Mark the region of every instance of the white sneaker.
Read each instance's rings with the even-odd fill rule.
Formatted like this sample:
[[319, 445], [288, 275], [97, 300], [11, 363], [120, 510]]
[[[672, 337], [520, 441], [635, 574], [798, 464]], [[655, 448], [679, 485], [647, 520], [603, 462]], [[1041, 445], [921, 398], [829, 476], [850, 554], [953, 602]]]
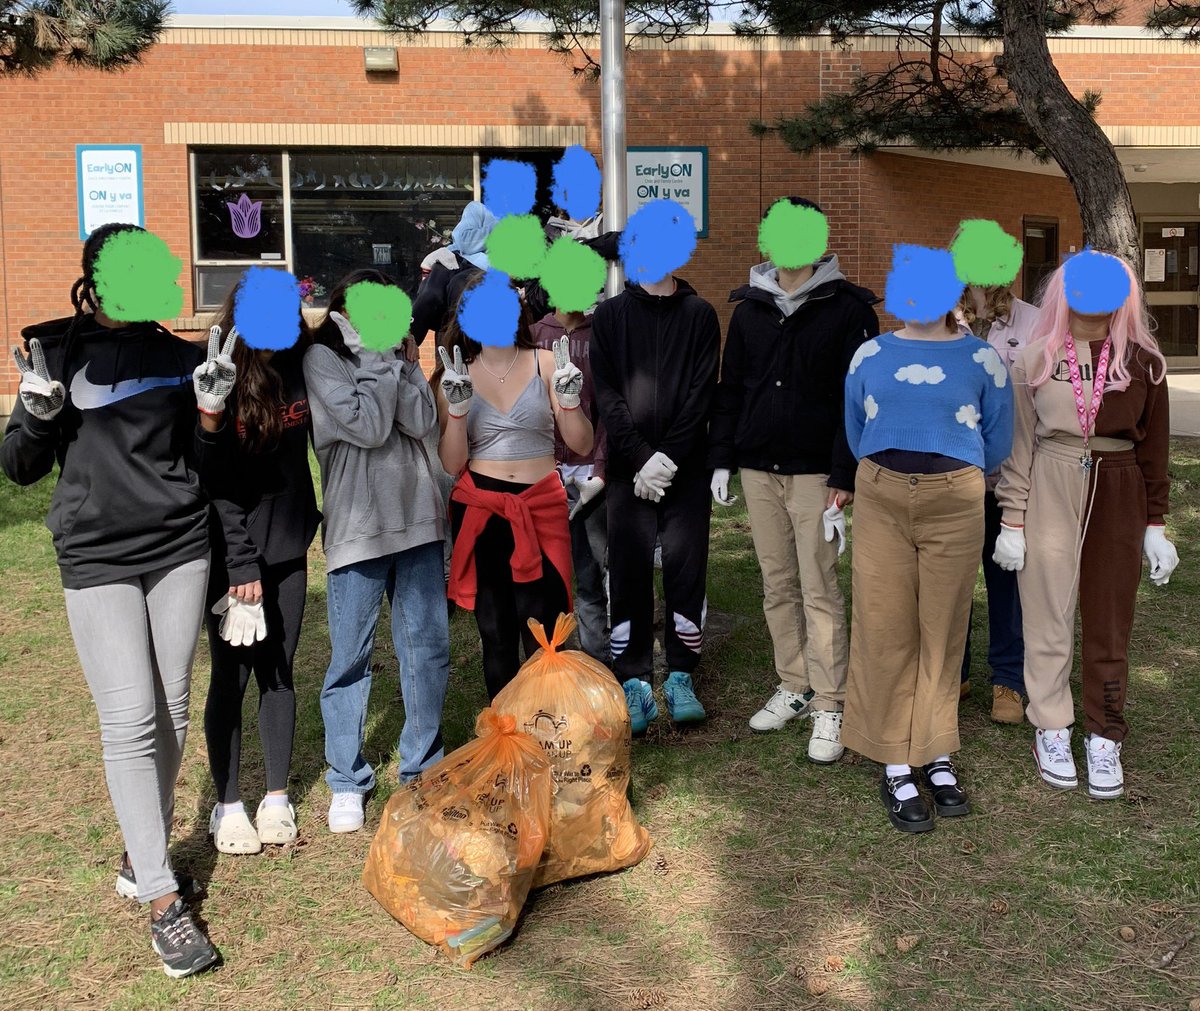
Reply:
[[1040, 775], [1045, 782], [1058, 789], [1074, 789], [1078, 784], [1076, 768], [1071, 751], [1071, 729], [1067, 728], [1058, 730], [1037, 729], [1033, 749]]
[[231, 854], [255, 854], [261, 852], [262, 845], [257, 832], [244, 811], [218, 816], [219, 806], [214, 806], [209, 822], [209, 834], [219, 852]]
[[268, 805], [265, 797], [257, 809], [256, 820], [257, 835], [263, 844], [282, 845], [294, 842], [298, 836], [294, 807], [290, 802], [286, 805]]
[[328, 823], [330, 831], [334, 833], [347, 833], [359, 830], [364, 825], [364, 800], [362, 794], [347, 792], [334, 792], [328, 815]]
[[1123, 769], [1120, 761], [1121, 743], [1089, 733], [1085, 739], [1088, 767], [1089, 796], [1099, 799], [1114, 799], [1123, 795]]
[[844, 746], [839, 742], [843, 717], [842, 712], [816, 710], [813, 715], [813, 730], [808, 746], [808, 756], [811, 761], [820, 764], [831, 764], [837, 762], [844, 753]]
[[789, 691], [780, 684], [773, 696], [767, 702], [749, 721], [750, 728], [756, 732], [767, 732], [780, 729], [788, 722], [796, 717], [808, 715], [810, 702], [816, 693], [811, 689], [803, 694]]

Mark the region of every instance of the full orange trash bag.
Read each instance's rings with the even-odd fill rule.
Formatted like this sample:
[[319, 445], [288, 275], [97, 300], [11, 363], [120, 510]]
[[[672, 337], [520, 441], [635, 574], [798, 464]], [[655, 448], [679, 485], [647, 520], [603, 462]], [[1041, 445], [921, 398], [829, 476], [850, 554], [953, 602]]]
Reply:
[[442, 949], [456, 963], [466, 968], [511, 935], [533, 882], [547, 837], [551, 789], [548, 761], [537, 741], [518, 730], [513, 719], [486, 708], [476, 722], [477, 739], [456, 750], [390, 796], [363, 871], [362, 883], [391, 915], [421, 939]]
[[630, 719], [622, 687], [606, 667], [583, 652], [559, 649], [576, 626], [573, 616], [560, 615], [549, 642], [542, 626], [531, 618], [528, 624], [541, 647], [492, 702], [497, 711], [514, 717], [518, 728], [535, 737], [549, 758], [554, 785], [549, 838], [533, 884], [535, 888], [574, 877], [617, 870], [638, 864], [653, 845], [647, 832], [638, 824], [628, 801], [632, 744]]

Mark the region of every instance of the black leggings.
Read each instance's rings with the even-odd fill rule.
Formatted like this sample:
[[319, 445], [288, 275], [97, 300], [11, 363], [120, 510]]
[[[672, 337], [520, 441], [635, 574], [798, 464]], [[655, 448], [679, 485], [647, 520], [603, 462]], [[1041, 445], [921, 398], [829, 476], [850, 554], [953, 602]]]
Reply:
[[[474, 612], [482, 642], [484, 676], [489, 698], [493, 699], [513, 678], [520, 668], [519, 643], [523, 643], [527, 658], [539, 648], [527, 624], [527, 619], [534, 618], [550, 633], [559, 614], [568, 611], [568, 592], [557, 570], [543, 552], [541, 578], [531, 582], [516, 582], [513, 578], [511, 558], [516, 546], [511, 526], [502, 516], [491, 516], [475, 541], [477, 592]], [[473, 483], [481, 490], [519, 494], [531, 486], [488, 477], [472, 472]], [[456, 540], [465, 515], [466, 505], [451, 501], [452, 530]]]
[[238, 782], [240, 765], [242, 709], [244, 695], [253, 671], [259, 687], [258, 723], [266, 770], [266, 791], [287, 790], [294, 735], [296, 706], [292, 669], [305, 607], [307, 576], [306, 558], [266, 567], [262, 580], [268, 638], [249, 647], [232, 646], [219, 637], [220, 617], [211, 613], [211, 605], [228, 591], [228, 578], [222, 566], [218, 565], [210, 582], [206, 621], [212, 661], [212, 675], [205, 708], [205, 731], [211, 771], [219, 802], [233, 803], [241, 799]]

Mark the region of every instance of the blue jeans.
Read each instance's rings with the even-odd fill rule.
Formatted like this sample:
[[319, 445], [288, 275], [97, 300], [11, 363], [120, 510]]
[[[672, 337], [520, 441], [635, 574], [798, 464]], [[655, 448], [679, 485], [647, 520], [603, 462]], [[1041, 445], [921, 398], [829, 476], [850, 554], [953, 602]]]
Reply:
[[382, 599], [386, 593], [392, 609], [392, 638], [399, 664], [405, 722], [399, 740], [401, 782], [442, 758], [441, 716], [449, 674], [449, 636], [443, 561], [443, 542], [439, 540], [397, 553], [356, 563], [328, 573], [328, 612], [332, 654], [320, 699], [326, 740], [327, 782], [334, 792], [368, 793], [375, 785], [375, 773], [362, 754], [372, 678], [369, 666]]
[[[991, 683], [1024, 694], [1024, 647], [1021, 606], [1016, 572], [1002, 570], [992, 559], [1000, 529], [1001, 509], [994, 492], [988, 491], [985, 497], [985, 536], [982, 557], [987, 600], [989, 633], [988, 660], [992, 672]], [[971, 664], [969, 625], [961, 676], [963, 681], [968, 680]]]

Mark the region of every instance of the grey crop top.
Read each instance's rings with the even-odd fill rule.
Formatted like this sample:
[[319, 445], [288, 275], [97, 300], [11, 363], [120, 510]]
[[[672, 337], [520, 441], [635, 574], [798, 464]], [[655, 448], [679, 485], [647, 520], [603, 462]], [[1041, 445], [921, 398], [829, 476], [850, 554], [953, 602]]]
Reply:
[[471, 459], [489, 461], [516, 461], [554, 455], [555, 445], [555, 423], [549, 396], [540, 374], [540, 355], [535, 355], [536, 372], [509, 412], [502, 412], [477, 392], [473, 396], [467, 419], [468, 454]]

